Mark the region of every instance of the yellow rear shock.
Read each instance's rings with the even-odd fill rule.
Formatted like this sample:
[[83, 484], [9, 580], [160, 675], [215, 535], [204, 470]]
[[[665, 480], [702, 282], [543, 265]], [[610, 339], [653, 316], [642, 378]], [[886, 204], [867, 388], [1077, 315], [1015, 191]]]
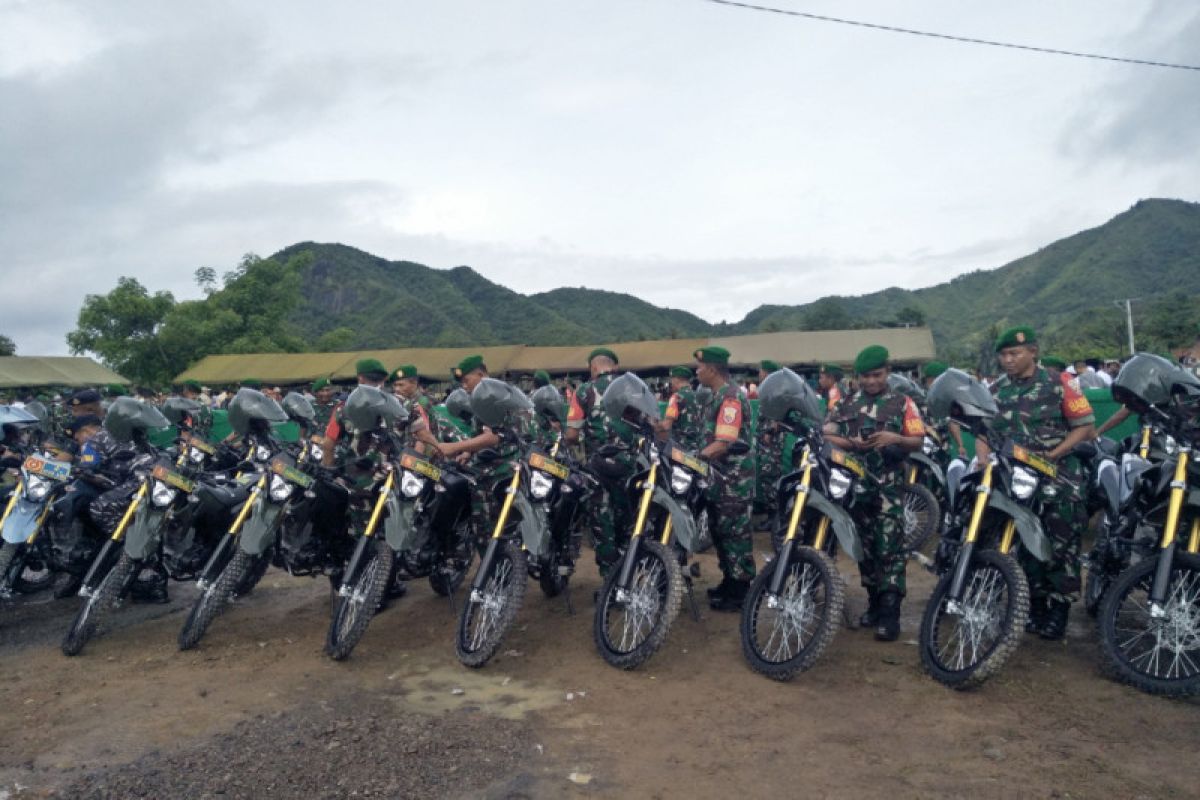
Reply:
[[978, 534], [991, 491], [992, 485], [993, 464], [989, 458], [977, 492], [975, 502], [965, 540], [968, 544], [975, 542]]
[[785, 542], [793, 539], [797, 532], [802, 512], [807, 500], [808, 492], [811, 482], [812, 465], [809, 447], [806, 445], [802, 453], [802, 461], [804, 465], [804, 470], [796, 491], [796, 496], [789, 519], [789, 523], [785, 538]]
[[375, 530], [394, 483], [395, 470], [389, 470], [385, 483], [377, 500], [367, 527], [364, 533], [364, 537], [372, 537]]
[[142, 482], [141, 486], [127, 508], [119, 524], [112, 537], [112, 541], [119, 541], [123, 538], [124, 533], [136, 510], [144, 498], [148, 490], [149, 482], [149, 478]]
[[1187, 487], [1187, 470], [1190, 453], [1190, 449], [1180, 449], [1178, 459], [1171, 486], [1171, 491], [1166, 522], [1164, 529], [1161, 547], [1165, 549], [1174, 543], [1179, 523], [1180, 515]]
[[643, 494], [634, 531], [632, 537], [638, 537], [642, 534], [644, 527], [656, 482], [658, 466], [657, 461], [651, 465], [649, 474], [645, 482]]
[[494, 539], [499, 539], [503, 533], [517, 490], [518, 492], [520, 477], [520, 469], [517, 468], [514, 473], [504, 500], [492, 537]]

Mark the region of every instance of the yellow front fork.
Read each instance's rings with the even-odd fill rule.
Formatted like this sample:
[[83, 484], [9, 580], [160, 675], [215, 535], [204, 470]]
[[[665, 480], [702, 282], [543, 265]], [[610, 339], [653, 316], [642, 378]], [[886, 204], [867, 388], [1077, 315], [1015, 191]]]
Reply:
[[1011, 519], [1006, 522], [1000, 546], [1000, 552], [1004, 554], [1008, 554], [1012, 547], [1017, 524]]
[[140, 504], [143, 500], [148, 490], [149, 484], [149, 480], [144, 480], [141, 486], [127, 508], [123, 516], [112, 537], [112, 541], [120, 541], [122, 538], [128, 525]]
[[519, 487], [520, 475], [521, 473], [518, 467], [514, 472], [492, 535], [492, 539], [499, 539], [502, 535], [515, 497]]
[[246, 518], [249, 514], [252, 506], [257, 497], [265, 486], [266, 477], [264, 474], [255, 485], [246, 501], [231, 526], [228, 532], [229, 535], [237, 535]]
[[804, 468], [802, 476], [796, 490], [796, 496], [789, 519], [788, 528], [785, 537], [785, 542], [794, 539], [799, 527], [799, 522], [806, 503], [811, 482], [812, 464], [809, 447], [806, 445], [801, 457]]
[[390, 470], [377, 500], [370, 519], [363, 535], [369, 538], [373, 535], [386, 504], [394, 483], [395, 477], [395, 470]]
[[1142, 425], [1142, 433], [1139, 451], [1140, 457], [1143, 459], [1148, 459], [1150, 454], [1151, 426], [1147, 425]]
[[993, 463], [989, 460], [984, 471], [977, 493], [971, 518], [965, 539], [968, 544], [976, 541], [992, 488]]
[[1192, 520], [1190, 536], [1187, 551], [1193, 554], [1200, 552], [1200, 518], [1196, 518]]
[[1165, 549], [1174, 543], [1179, 523], [1180, 514], [1184, 501], [1187, 485], [1187, 470], [1190, 454], [1190, 449], [1181, 449], [1171, 485], [1171, 493], [1161, 547]]
[[828, 529], [830, 524], [830, 518], [823, 515], [819, 522], [818, 527], [814, 541], [813, 548], [819, 551], [824, 548], [828, 533]]
[[19, 479], [2, 516], [0, 518], [0, 530], [2, 530], [4, 525], [16, 504], [23, 489], [23, 481]]
[[918, 467], [914, 464], [909, 467], [908, 478], [908, 484], [916, 484], [918, 477]]
[[657, 461], [651, 465], [650, 473], [645, 481], [643, 495], [639, 507], [635, 528], [632, 535], [633, 538], [639, 537], [643, 532], [655, 486], [658, 467]]

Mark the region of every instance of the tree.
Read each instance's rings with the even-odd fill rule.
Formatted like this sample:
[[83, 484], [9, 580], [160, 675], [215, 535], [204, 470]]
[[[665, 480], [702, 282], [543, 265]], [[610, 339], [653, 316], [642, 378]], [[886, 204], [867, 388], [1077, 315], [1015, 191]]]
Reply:
[[908, 306], [898, 311], [895, 318], [897, 323], [902, 326], [924, 326], [926, 319], [925, 312], [914, 306]]
[[814, 302], [804, 316], [803, 330], [844, 330], [853, 328], [854, 324], [842, 301], [835, 297], [825, 297]]
[[173, 294], [163, 291], [151, 294], [136, 278], [119, 277], [117, 286], [106, 295], [87, 294], [78, 316], [76, 329], [67, 335], [67, 342], [73, 354], [91, 352], [112, 369], [140, 383], [160, 383], [175, 375], [174, 363], [162, 349], [157, 337], [158, 330], [175, 305]]
[[194, 273], [194, 280], [207, 297], [211, 295], [217, 290], [217, 281], [216, 270], [211, 267], [198, 267]]
[[0, 333], [0, 356], [11, 356], [16, 355], [16, 345], [12, 339]]
[[314, 349], [318, 352], [340, 352], [353, 350], [356, 337], [355, 331], [348, 327], [340, 327], [329, 331], [320, 336]]

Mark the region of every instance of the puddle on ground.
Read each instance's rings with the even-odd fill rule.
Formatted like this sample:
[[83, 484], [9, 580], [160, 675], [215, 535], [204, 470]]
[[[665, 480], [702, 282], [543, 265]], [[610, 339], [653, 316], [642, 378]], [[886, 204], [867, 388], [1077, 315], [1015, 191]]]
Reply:
[[554, 707], [565, 701], [564, 690], [541, 687], [517, 680], [498, 672], [467, 671], [456, 665], [452, 667], [422, 667], [410, 672], [388, 675], [388, 691], [399, 704], [427, 713], [455, 710], [475, 710], [504, 719], [518, 720], [530, 713]]

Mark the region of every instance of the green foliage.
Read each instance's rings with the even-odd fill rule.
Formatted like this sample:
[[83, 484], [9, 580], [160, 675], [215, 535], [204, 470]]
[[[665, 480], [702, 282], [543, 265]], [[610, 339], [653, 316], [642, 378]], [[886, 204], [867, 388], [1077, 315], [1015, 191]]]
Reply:
[[0, 334], [0, 356], [11, 356], [16, 355], [16, 346], [14, 341], [7, 336]]
[[357, 335], [355, 331], [348, 327], [340, 327], [324, 333], [316, 342], [315, 351], [320, 352], [340, 352], [352, 350]]
[[174, 297], [169, 291], [152, 294], [134, 278], [120, 277], [116, 287], [106, 295], [87, 294], [78, 316], [76, 329], [67, 335], [67, 341], [72, 353], [92, 352], [113, 370], [143, 383], [152, 383], [175, 374], [173, 361], [162, 349], [157, 335], [160, 327], [174, 306]]

